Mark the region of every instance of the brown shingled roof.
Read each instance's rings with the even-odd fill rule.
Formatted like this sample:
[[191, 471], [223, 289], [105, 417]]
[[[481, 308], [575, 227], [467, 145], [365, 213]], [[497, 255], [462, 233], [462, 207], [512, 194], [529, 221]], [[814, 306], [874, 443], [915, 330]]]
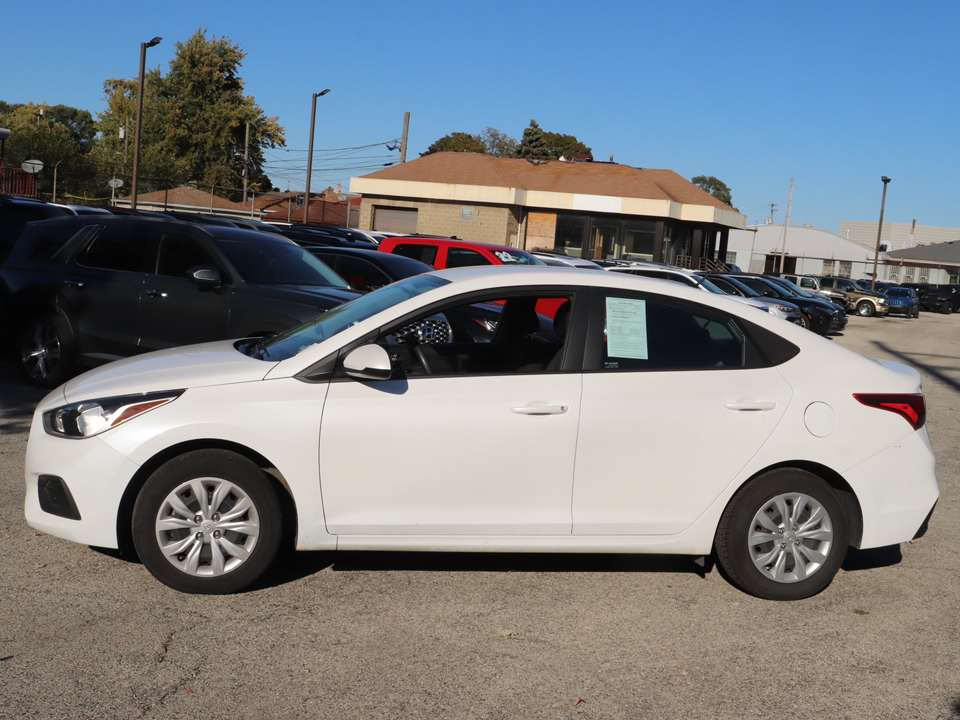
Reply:
[[[203, 208], [211, 208], [211, 192], [189, 187], [177, 187], [167, 191], [163, 190], [149, 193], [138, 194], [137, 203], [164, 204]], [[218, 196], [213, 196], [213, 209], [246, 210], [243, 204], [230, 201]], [[128, 196], [121, 199], [128, 201], [132, 198]]]
[[671, 170], [638, 168], [610, 163], [550, 161], [539, 165], [522, 159], [505, 159], [483, 154], [439, 152], [364, 176], [373, 179], [500, 187], [514, 187], [527, 190], [663, 200], [687, 204], [716, 207], [729, 210], [729, 206]]

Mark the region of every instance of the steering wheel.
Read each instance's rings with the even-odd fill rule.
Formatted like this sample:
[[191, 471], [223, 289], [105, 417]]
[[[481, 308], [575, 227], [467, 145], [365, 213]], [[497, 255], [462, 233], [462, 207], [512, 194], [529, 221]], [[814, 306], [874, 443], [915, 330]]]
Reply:
[[421, 365], [425, 375], [432, 375], [432, 369], [422, 345], [417, 338], [415, 339], [415, 334], [411, 334], [411, 339], [415, 340], [411, 344], [409, 339], [408, 341], [411, 345], [411, 353]]

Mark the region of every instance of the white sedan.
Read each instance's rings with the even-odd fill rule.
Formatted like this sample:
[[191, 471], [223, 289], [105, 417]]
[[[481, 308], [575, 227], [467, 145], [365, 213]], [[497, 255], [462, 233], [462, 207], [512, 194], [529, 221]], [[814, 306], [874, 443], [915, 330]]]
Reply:
[[26, 519], [41, 532], [97, 547], [134, 547], [146, 568], [160, 581], [183, 592], [226, 593], [246, 588], [266, 571], [289, 535], [297, 549], [715, 554], [733, 582], [749, 594], [772, 599], [799, 599], [823, 590], [837, 573], [848, 547], [870, 548], [905, 542], [922, 533], [939, 495], [918, 372], [904, 365], [868, 359], [726, 297], [664, 281], [571, 269], [483, 267], [441, 271], [390, 284], [271, 339], [227, 341], [170, 349], [112, 363], [71, 380], [41, 401], [33, 419], [26, 461]]

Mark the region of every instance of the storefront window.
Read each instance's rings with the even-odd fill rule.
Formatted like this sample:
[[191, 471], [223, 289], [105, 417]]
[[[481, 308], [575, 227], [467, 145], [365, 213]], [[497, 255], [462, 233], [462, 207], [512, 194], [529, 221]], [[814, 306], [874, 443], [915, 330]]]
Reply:
[[621, 257], [632, 260], [653, 260], [654, 245], [656, 230], [656, 221], [627, 221], [624, 225], [623, 249]]
[[583, 247], [584, 229], [589, 220], [588, 216], [557, 214], [554, 248], [558, 251], [573, 257], [583, 257]]

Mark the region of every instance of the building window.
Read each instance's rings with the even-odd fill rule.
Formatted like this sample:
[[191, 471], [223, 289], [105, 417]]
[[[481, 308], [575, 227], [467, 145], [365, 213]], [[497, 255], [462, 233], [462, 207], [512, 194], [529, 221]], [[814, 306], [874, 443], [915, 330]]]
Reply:
[[656, 230], [656, 221], [626, 221], [624, 227], [622, 257], [626, 259], [637, 260], [653, 260], [654, 245]]
[[573, 257], [583, 257], [583, 243], [585, 228], [589, 222], [589, 217], [582, 215], [573, 215], [557, 214], [554, 249]]
[[960, 272], [950, 272], [948, 278], [948, 284], [956, 284], [960, 283]]
[[921, 274], [919, 278], [919, 282], [924, 283], [928, 282], [928, 276], [926, 275]]
[[896, 282], [898, 282], [899, 275], [897, 271], [891, 271], [889, 276], [891, 281]]
[[822, 275], [827, 276], [834, 276], [834, 260], [825, 260], [823, 263], [823, 268]]
[[736, 252], [727, 252], [725, 258], [724, 262], [729, 266], [735, 265], [737, 264], [736, 260], [737, 254]]
[[850, 278], [852, 274], [852, 261], [839, 261], [839, 277]]

